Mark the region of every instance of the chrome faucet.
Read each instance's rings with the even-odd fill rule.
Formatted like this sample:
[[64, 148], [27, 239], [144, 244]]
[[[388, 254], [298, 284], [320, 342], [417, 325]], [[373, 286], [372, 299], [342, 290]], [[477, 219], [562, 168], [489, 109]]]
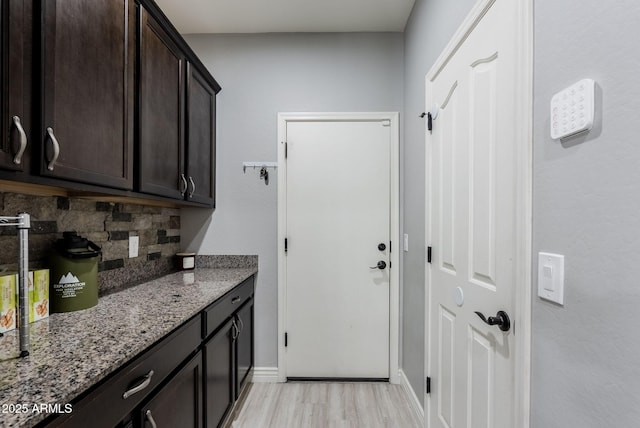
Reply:
[[24, 357], [29, 355], [30, 342], [29, 333], [29, 315], [28, 292], [28, 276], [29, 272], [28, 261], [28, 230], [31, 228], [30, 215], [26, 213], [21, 213], [14, 217], [6, 216], [0, 216], [0, 226], [16, 226], [19, 233], [19, 259], [18, 290], [19, 296], [18, 300], [19, 308], [19, 329], [20, 351], [20, 357]]

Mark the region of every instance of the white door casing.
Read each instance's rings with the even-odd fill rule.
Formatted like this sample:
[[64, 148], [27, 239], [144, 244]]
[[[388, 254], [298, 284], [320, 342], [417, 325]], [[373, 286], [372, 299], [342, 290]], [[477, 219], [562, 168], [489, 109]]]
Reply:
[[[288, 377], [322, 377], [387, 378], [397, 382], [398, 300], [398, 250], [389, 253], [389, 241], [398, 241], [398, 113], [281, 113], [279, 117], [279, 168], [278, 185], [279, 213], [279, 378], [282, 382]], [[382, 270], [369, 268], [382, 259], [390, 266]], [[384, 240], [388, 248], [379, 252], [377, 245]], [[284, 332], [289, 336], [288, 347], [284, 347]], [[284, 237], [288, 239], [288, 252], [284, 251]], [[285, 159], [285, 140], [289, 157]]]
[[[426, 106], [435, 117], [432, 131], [427, 133], [426, 185], [427, 245], [432, 247], [432, 263], [427, 265], [426, 279], [427, 285], [425, 328], [425, 364], [427, 375], [431, 377], [431, 392], [425, 399], [427, 427], [507, 428], [528, 426], [530, 315], [528, 307], [530, 303], [531, 122], [530, 30], [530, 3], [505, 0], [480, 0], [428, 74], [426, 80]], [[484, 323], [474, 312], [479, 311], [488, 317], [495, 316], [498, 310], [508, 312], [513, 327], [506, 333]]]

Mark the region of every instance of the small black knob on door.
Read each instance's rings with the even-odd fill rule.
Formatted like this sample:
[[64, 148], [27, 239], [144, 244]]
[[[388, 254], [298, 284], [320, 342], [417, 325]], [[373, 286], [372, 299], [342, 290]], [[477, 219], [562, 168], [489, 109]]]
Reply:
[[386, 245], [383, 243], [378, 244], [378, 247], [377, 247], [379, 251], [384, 251], [386, 249]]
[[379, 261], [376, 266], [370, 267], [370, 269], [378, 269], [382, 270], [386, 268], [386, 262], [384, 261]]

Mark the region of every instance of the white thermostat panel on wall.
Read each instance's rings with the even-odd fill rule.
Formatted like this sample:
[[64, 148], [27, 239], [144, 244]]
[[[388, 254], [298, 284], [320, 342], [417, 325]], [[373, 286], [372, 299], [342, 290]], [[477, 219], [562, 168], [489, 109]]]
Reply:
[[550, 127], [552, 139], [561, 139], [582, 132], [590, 130], [593, 126], [594, 118], [595, 82], [591, 79], [583, 79], [578, 82], [554, 95], [551, 100], [551, 114]]

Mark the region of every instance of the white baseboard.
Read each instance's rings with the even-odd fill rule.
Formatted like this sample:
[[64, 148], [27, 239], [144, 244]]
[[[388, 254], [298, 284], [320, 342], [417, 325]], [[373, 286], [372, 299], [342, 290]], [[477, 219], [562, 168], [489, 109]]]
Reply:
[[421, 403], [411, 385], [403, 370], [401, 368], [399, 371], [400, 383], [406, 395], [406, 397], [412, 410], [421, 423], [421, 426], [424, 426], [424, 422], [425, 416], [424, 409]]
[[278, 374], [278, 367], [254, 367], [253, 372], [252, 383], [276, 383], [280, 382]]

